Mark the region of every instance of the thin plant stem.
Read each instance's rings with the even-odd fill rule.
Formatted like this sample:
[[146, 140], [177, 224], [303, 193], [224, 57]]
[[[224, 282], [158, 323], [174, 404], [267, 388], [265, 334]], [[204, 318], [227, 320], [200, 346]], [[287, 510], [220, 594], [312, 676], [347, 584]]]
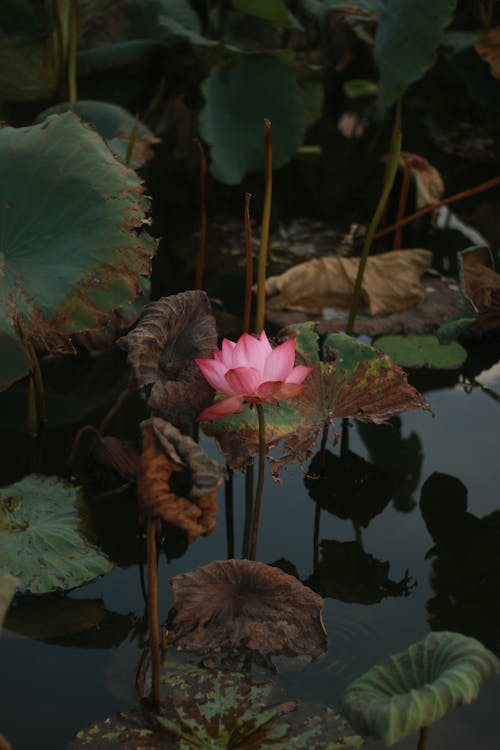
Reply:
[[203, 277], [205, 261], [206, 249], [207, 219], [206, 200], [206, 183], [207, 161], [203, 147], [199, 139], [196, 137], [195, 142], [198, 148], [200, 157], [200, 218], [199, 245], [196, 268], [195, 285], [195, 289], [203, 289]]
[[323, 476], [326, 470], [326, 448], [330, 425], [326, 423], [323, 427], [321, 443], [320, 448], [320, 456], [321, 470]]
[[68, 57], [67, 61], [68, 67], [68, 95], [69, 101], [72, 105], [77, 102], [77, 76], [76, 72], [77, 66], [76, 62], [78, 41], [78, 0], [70, 0], [69, 24], [68, 45]]
[[244, 219], [245, 246], [246, 260], [245, 298], [243, 324], [243, 332], [249, 333], [250, 328], [251, 307], [252, 297], [253, 265], [252, 238], [250, 215], [250, 204], [251, 194], [246, 192], [245, 196]]
[[234, 519], [233, 490], [233, 471], [229, 469], [227, 478], [225, 482], [225, 504], [226, 526], [227, 552], [227, 559], [234, 559]]
[[242, 558], [246, 559], [249, 557], [250, 541], [250, 536], [252, 527], [252, 523], [254, 502], [254, 466], [252, 465], [247, 467], [245, 474], [245, 514], [243, 538], [242, 549]]
[[425, 750], [427, 745], [428, 733], [428, 728], [429, 727], [425, 726], [420, 729], [418, 745], [417, 750]]
[[127, 397], [136, 390], [136, 383], [133, 378], [129, 378], [128, 386], [120, 393], [116, 401], [104, 416], [99, 426], [99, 431], [101, 434], [106, 433], [108, 427], [113, 419], [120, 411]]
[[73, 441], [68, 460], [68, 467], [70, 471], [72, 471], [82, 436], [87, 432], [92, 432], [94, 436], [94, 439], [90, 445], [89, 450], [89, 454], [97, 439], [98, 440], [102, 440], [101, 432], [95, 427], [91, 425], [83, 425], [78, 431]]
[[137, 113], [135, 116], [135, 122], [128, 142], [125, 161], [126, 166], [130, 166], [132, 159], [135, 146], [137, 141], [139, 126], [139, 117]]
[[317, 501], [315, 504], [314, 526], [313, 541], [313, 572], [317, 572], [319, 565], [319, 539], [320, 529], [321, 511], [321, 507]]
[[38, 419], [36, 403], [35, 387], [33, 374], [31, 372], [28, 377], [28, 395], [27, 402], [26, 425], [27, 434], [32, 438], [36, 437], [38, 433]]
[[[30, 395], [29, 398], [35, 397], [36, 402], [34, 407], [37, 417], [37, 433], [39, 427], [46, 423], [46, 416], [45, 393], [42, 375], [37, 354], [22, 320], [19, 318], [16, 319], [18, 333], [30, 361], [30, 375], [33, 385], [33, 396]], [[28, 410], [32, 410], [31, 405]]]
[[383, 188], [376, 209], [369, 226], [364, 242], [353, 293], [353, 297], [346, 329], [347, 334], [352, 334], [358, 309], [364, 272], [375, 233], [386, 206], [393, 185], [397, 170], [401, 151], [402, 133], [401, 123], [402, 119], [401, 97], [397, 101], [389, 158], [387, 162]]
[[272, 140], [271, 136], [272, 130], [270, 119], [264, 118], [264, 125], [265, 176], [265, 192], [260, 241], [258, 265], [257, 286], [256, 318], [255, 323], [255, 333], [260, 334], [264, 328], [265, 318], [265, 290], [266, 272], [272, 197]]
[[256, 554], [260, 513], [262, 501], [266, 460], [265, 421], [263, 407], [261, 403], [256, 403], [256, 408], [258, 419], [259, 453], [258, 456], [259, 461], [258, 466], [258, 475], [253, 516], [249, 560], [255, 560]]
[[[407, 205], [410, 181], [411, 173], [411, 167], [409, 161], [405, 160], [400, 196], [397, 215], [397, 222], [401, 221], [405, 214]], [[393, 243], [393, 250], [401, 249], [402, 237], [402, 229], [401, 225], [395, 233]]]
[[152, 681], [152, 702], [154, 711], [159, 713], [160, 707], [160, 666], [158, 602], [157, 559], [157, 547], [156, 543], [157, 523], [157, 519], [148, 518], [147, 521], [147, 558], [148, 580], [148, 618], [151, 659]]
[[403, 218], [398, 222], [379, 231], [374, 235], [373, 240], [378, 239], [394, 232], [400, 227], [402, 227], [431, 212], [435, 211], [438, 207], [449, 205], [455, 202], [469, 197], [494, 187], [500, 183], [500, 175], [472, 188], [462, 191], [447, 198], [425, 207]]

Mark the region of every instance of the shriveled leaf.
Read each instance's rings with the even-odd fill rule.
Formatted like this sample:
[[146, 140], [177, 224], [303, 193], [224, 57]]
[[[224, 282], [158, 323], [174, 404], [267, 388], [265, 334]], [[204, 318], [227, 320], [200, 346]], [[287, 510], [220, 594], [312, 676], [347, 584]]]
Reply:
[[[272, 310], [287, 309], [311, 312], [320, 312], [325, 308], [350, 309], [360, 258], [323, 257], [304, 262], [295, 266], [278, 276], [271, 276], [266, 281], [267, 307]], [[390, 313], [412, 307], [423, 295], [424, 291], [420, 279], [430, 267], [432, 259], [431, 251], [415, 249], [393, 251], [368, 258], [363, 281], [360, 311], [366, 311], [373, 315]]]
[[30, 475], [15, 484], [0, 489], [0, 568], [20, 578], [19, 588], [21, 592], [46, 593], [50, 591], [71, 589], [104, 574], [112, 567], [112, 563], [92, 544], [84, 534], [88, 526], [88, 518], [79, 488], [68, 485], [56, 477]]
[[[294, 399], [282, 402], [276, 407], [264, 404], [266, 435], [266, 443], [270, 448], [284, 438], [284, 447], [281, 456], [272, 459], [275, 472], [290, 461], [306, 459], [320, 432], [335, 419], [353, 417], [362, 421], [381, 423], [396, 414], [411, 408], [430, 409], [423, 397], [407, 383], [407, 375], [384, 354], [344, 334], [331, 334], [326, 339], [326, 361], [320, 362], [318, 350], [318, 337], [310, 323], [287, 327], [282, 333], [282, 337], [296, 336], [296, 363], [313, 368], [307, 380], [305, 391]], [[258, 428], [256, 415], [252, 410], [203, 425], [206, 434], [214, 435], [230, 467], [237, 468], [246, 465], [258, 451]]]
[[489, 66], [493, 77], [498, 81], [500, 80], [500, 25], [490, 30], [490, 31], [475, 42], [474, 47], [479, 55]]
[[428, 160], [416, 154], [406, 152], [402, 152], [400, 156], [400, 164], [403, 168], [408, 165], [410, 172], [416, 184], [416, 207], [421, 208], [429, 205], [433, 205], [440, 201], [444, 193], [444, 182], [438, 170], [430, 164]]
[[114, 473], [128, 481], [135, 481], [137, 477], [139, 458], [139, 454], [135, 446], [131, 442], [124, 441], [112, 436], [107, 435], [95, 441], [91, 450], [91, 454], [95, 461], [103, 467], [110, 470]]
[[322, 619], [323, 600], [293, 577], [274, 567], [248, 560], [228, 560], [213, 562], [206, 566], [170, 579], [174, 596], [173, 607], [169, 615], [169, 638], [178, 650], [227, 656], [250, 652], [267, 660], [273, 655], [317, 657], [326, 650], [326, 635]]
[[201, 137], [211, 146], [211, 173], [218, 179], [227, 184], [239, 184], [248, 171], [264, 169], [264, 153], [263, 119], [268, 118], [272, 122], [273, 154], [273, 167], [279, 168], [288, 162], [296, 153], [303, 140], [305, 129], [305, 118], [304, 103], [299, 86], [294, 75], [286, 66], [269, 56], [256, 55], [245, 57], [230, 69], [216, 66], [201, 87], [206, 101], [199, 120]]
[[458, 343], [441, 344], [436, 336], [428, 335], [410, 335], [406, 336], [388, 335], [379, 337], [374, 343], [375, 347], [390, 356], [392, 360], [403, 367], [410, 368], [420, 368], [424, 367], [443, 370], [459, 368], [467, 358], [467, 351]]
[[[20, 319], [29, 336], [51, 351], [73, 352], [70, 335], [105, 326], [116, 309], [126, 304], [140, 292], [140, 276], [148, 276], [155, 243], [144, 231], [148, 204], [142, 194], [142, 186], [136, 174], [119, 163], [96, 132], [69, 113], [50, 117], [41, 124], [19, 129], [7, 127], [0, 130], [0, 170], [3, 176], [0, 188], [0, 232], [2, 236], [0, 290], [0, 388], [4, 388], [27, 373], [30, 365], [17, 334], [16, 319]], [[28, 173], [30, 186], [28, 191], [26, 180]]]
[[214, 391], [208, 384], [194, 360], [195, 357], [210, 358], [217, 343], [217, 331], [206, 292], [194, 290], [162, 298], [146, 306], [136, 326], [129, 334], [118, 341], [118, 345], [127, 351], [129, 361], [139, 386], [149, 391], [148, 404], [156, 414], [176, 425], [190, 424], [204, 407], [211, 403]]
[[1, 630], [5, 617], [11, 601], [16, 591], [19, 582], [17, 578], [9, 574], [2, 574], [0, 577], [0, 632]]
[[477, 697], [483, 681], [500, 672], [500, 663], [493, 653], [489, 651], [477, 640], [457, 633], [443, 631], [430, 633], [423, 641], [412, 645], [405, 651], [392, 656], [385, 664], [374, 667], [348, 686], [341, 699], [342, 708], [350, 722], [361, 733], [383, 739], [387, 745], [391, 745], [416, 731], [437, 721], [454, 707], [471, 702]]

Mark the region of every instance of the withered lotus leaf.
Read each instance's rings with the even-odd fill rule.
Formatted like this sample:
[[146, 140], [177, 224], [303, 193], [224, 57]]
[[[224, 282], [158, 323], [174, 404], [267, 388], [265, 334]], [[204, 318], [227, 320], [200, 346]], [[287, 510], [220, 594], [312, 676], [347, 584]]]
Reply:
[[[218, 509], [215, 500], [217, 491], [224, 479], [224, 472], [221, 466], [206, 455], [202, 448], [189, 437], [182, 434], [172, 425], [157, 417], [141, 422], [142, 442], [142, 453], [139, 461], [138, 492], [140, 512], [143, 518], [160, 518], [186, 531], [190, 543], [203, 534], [210, 534], [215, 527]], [[171, 475], [179, 472], [185, 472], [189, 484], [188, 497], [179, 496], [171, 487]]]
[[121, 440], [113, 436], [105, 436], [95, 441], [91, 451], [92, 457], [103, 467], [110, 470], [121, 477], [128, 481], [135, 481], [137, 477], [139, 459], [139, 455], [135, 446], [130, 442]]
[[169, 639], [178, 649], [198, 653], [221, 653], [229, 656], [252, 652], [267, 660], [271, 655], [317, 657], [326, 650], [327, 640], [322, 618], [323, 599], [293, 577], [276, 568], [258, 562], [246, 560], [226, 560], [213, 562], [206, 566], [176, 576], [170, 580], [173, 590], [173, 607], [169, 614]]
[[128, 359], [140, 387], [149, 389], [148, 404], [156, 414], [177, 425], [183, 425], [193, 421], [199, 412], [212, 402], [214, 392], [205, 379], [194, 361], [195, 357], [210, 358], [217, 343], [215, 319], [211, 313], [210, 303], [205, 291], [193, 290], [162, 298], [146, 306], [135, 328], [117, 343], [128, 352]]

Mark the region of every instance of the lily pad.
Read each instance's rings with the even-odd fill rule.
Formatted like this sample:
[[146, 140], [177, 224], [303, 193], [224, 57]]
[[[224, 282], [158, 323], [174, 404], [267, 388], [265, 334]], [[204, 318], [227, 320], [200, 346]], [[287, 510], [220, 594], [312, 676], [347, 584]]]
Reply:
[[273, 132], [273, 167], [279, 168], [288, 162], [296, 153], [302, 143], [306, 128], [304, 104], [300, 88], [294, 75], [286, 66], [269, 56], [257, 55], [245, 57], [231, 68], [215, 67], [201, 87], [206, 101], [200, 116], [200, 132], [203, 138], [211, 147], [211, 173], [218, 179], [227, 184], [239, 184], [247, 172], [253, 170], [262, 170], [264, 165], [264, 147], [263, 118], [271, 120]]
[[0, 629], [4, 621], [5, 616], [18, 585], [18, 579], [9, 574], [2, 574], [0, 577]]
[[0, 169], [3, 176], [0, 191], [0, 232], [2, 236], [0, 291], [0, 388], [4, 388], [27, 373], [31, 364], [17, 335], [16, 320], [21, 319], [28, 336], [51, 351], [73, 352], [70, 337], [74, 333], [105, 327], [113, 312], [140, 294], [140, 276], [148, 276], [155, 243], [144, 231], [148, 206], [138, 176], [117, 161], [97, 133], [69, 112], [49, 117], [39, 125], [18, 129], [7, 127], [0, 130]]
[[436, 336], [430, 335], [385, 335], [375, 340], [375, 347], [390, 356], [395, 362], [404, 367], [411, 368], [419, 368], [423, 367], [446, 370], [459, 368], [467, 358], [467, 352], [463, 346], [457, 342], [446, 344], [441, 344]]
[[67, 590], [88, 582], [108, 571], [113, 565], [85, 536], [87, 518], [80, 489], [66, 484], [58, 478], [30, 475], [15, 484], [0, 489], [0, 568], [20, 578], [19, 588], [21, 592], [42, 593], [58, 590]]
[[[395, 414], [411, 408], [429, 408], [424, 398], [408, 384], [406, 373], [385, 355], [345, 334], [330, 334], [325, 341], [325, 361], [319, 361], [318, 338], [311, 323], [289, 326], [282, 333], [282, 337], [296, 336], [296, 363], [313, 368], [307, 380], [305, 391], [294, 399], [280, 402], [279, 406], [264, 405], [267, 444], [270, 448], [284, 438], [284, 448], [281, 456], [272, 459], [275, 473], [279, 472], [282, 466], [294, 460], [306, 460], [320, 432], [335, 419], [353, 417], [361, 421], [382, 423]], [[244, 467], [258, 451], [258, 427], [256, 414], [252, 410], [202, 425], [206, 433], [215, 436], [230, 468]]]
[[477, 640], [457, 633], [443, 631], [430, 633], [423, 641], [412, 645], [405, 651], [392, 656], [385, 664], [375, 666], [348, 686], [341, 699], [342, 707], [347, 717], [354, 727], [363, 734], [382, 738], [387, 745], [391, 745], [416, 731], [437, 721], [451, 709], [465, 703], [471, 703], [478, 695], [482, 682], [500, 672], [500, 661]]

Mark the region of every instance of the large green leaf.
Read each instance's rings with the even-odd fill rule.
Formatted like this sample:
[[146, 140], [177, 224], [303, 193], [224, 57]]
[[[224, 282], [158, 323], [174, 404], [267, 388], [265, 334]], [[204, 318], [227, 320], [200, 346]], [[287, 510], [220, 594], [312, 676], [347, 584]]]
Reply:
[[140, 292], [140, 276], [149, 276], [154, 240], [144, 232], [148, 203], [143, 196], [141, 182], [135, 173], [118, 162], [97, 133], [69, 112], [49, 117], [42, 124], [18, 129], [7, 127], [0, 130], [0, 170], [2, 177], [0, 188], [0, 388], [4, 388], [28, 372], [29, 363], [17, 335], [16, 320], [21, 319], [28, 336], [52, 351], [73, 351], [70, 336], [75, 333], [104, 327], [110, 320], [113, 311], [129, 302]]
[[19, 582], [17, 578], [9, 574], [0, 574], [0, 629], [2, 627], [7, 610], [18, 586]]
[[[266, 443], [270, 448], [284, 438], [284, 449], [282, 455], [273, 461], [276, 472], [289, 461], [306, 459], [320, 432], [335, 419], [353, 417], [362, 421], [381, 423], [400, 412], [412, 408], [429, 408], [422, 396], [408, 384], [406, 374], [385, 355], [345, 334], [330, 334], [325, 343], [325, 362], [320, 361], [318, 349], [318, 337], [311, 322], [290, 327], [283, 332], [283, 337], [296, 336], [296, 363], [311, 367], [313, 371], [305, 381], [306, 389], [301, 395], [289, 401], [281, 401], [278, 406], [264, 404], [266, 431]], [[258, 451], [258, 432], [257, 417], [253, 409], [245, 412], [204, 424], [204, 431], [216, 437], [230, 467], [237, 468], [245, 465]]]
[[500, 671], [500, 663], [494, 654], [488, 650], [478, 640], [455, 633], [443, 631], [430, 633], [425, 640], [412, 645], [405, 651], [392, 656], [385, 664], [374, 667], [348, 686], [341, 699], [342, 707], [352, 725], [363, 734], [383, 739], [387, 745], [391, 745], [418, 730], [435, 722], [456, 706], [473, 701], [478, 695], [482, 683]]
[[245, 57], [231, 68], [215, 67], [202, 86], [206, 104], [200, 115], [200, 134], [211, 145], [211, 171], [216, 178], [228, 184], [238, 184], [248, 171], [264, 169], [264, 146], [263, 119], [268, 118], [272, 122], [273, 154], [273, 164], [275, 168], [281, 167], [291, 159], [301, 145], [305, 131], [305, 117], [304, 104], [300, 89], [292, 72], [281, 63], [269, 56], [257, 55]]
[[389, 355], [395, 362], [403, 367], [412, 368], [420, 368], [424, 367], [445, 370], [459, 368], [467, 358], [467, 351], [458, 343], [441, 344], [436, 336], [430, 335], [386, 335], [378, 338], [375, 342], [375, 347]]
[[374, 55], [379, 70], [384, 104], [388, 106], [404, 93], [410, 84], [419, 79], [435, 62], [437, 50], [442, 38], [444, 30], [452, 20], [457, 0], [385, 0], [378, 26], [375, 40]]
[[302, 28], [300, 24], [287, 8], [284, 0], [232, 0], [232, 5], [235, 10], [263, 19], [284, 28]]
[[15, 484], [0, 489], [0, 569], [19, 578], [19, 589], [24, 592], [45, 593], [50, 591], [71, 589], [104, 574], [112, 567], [112, 563], [92, 544], [84, 534], [88, 523], [87, 516], [79, 488], [67, 485], [58, 478], [30, 475]]

